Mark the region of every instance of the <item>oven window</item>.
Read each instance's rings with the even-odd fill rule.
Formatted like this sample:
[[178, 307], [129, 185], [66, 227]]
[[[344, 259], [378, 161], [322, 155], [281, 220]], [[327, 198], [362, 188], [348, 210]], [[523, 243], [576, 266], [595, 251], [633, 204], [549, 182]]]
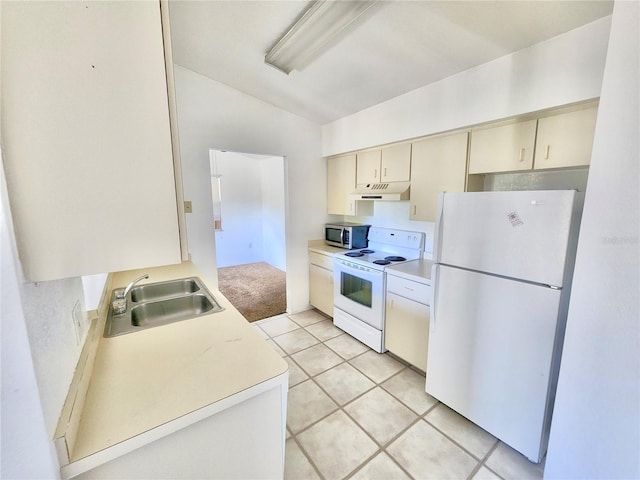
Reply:
[[341, 291], [341, 295], [350, 299], [353, 301], [369, 308], [372, 308], [372, 282], [358, 277], [345, 272], [341, 272], [341, 283], [340, 287]]

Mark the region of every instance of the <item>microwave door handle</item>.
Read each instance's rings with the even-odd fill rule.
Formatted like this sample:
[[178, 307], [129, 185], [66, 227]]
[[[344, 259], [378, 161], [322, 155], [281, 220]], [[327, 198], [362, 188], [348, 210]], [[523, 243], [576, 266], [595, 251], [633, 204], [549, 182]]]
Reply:
[[346, 245], [346, 235], [347, 231], [346, 228], [343, 228], [341, 234], [341, 242], [343, 246]]

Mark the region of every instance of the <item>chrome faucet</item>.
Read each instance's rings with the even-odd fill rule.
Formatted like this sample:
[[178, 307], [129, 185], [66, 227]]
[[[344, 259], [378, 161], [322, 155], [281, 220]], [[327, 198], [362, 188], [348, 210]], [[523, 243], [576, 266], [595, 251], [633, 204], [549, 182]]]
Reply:
[[130, 282], [123, 290], [117, 290], [115, 294], [115, 298], [112, 303], [113, 314], [124, 314], [127, 310], [127, 301], [126, 297], [133, 287], [141, 280], [149, 278], [149, 274], [145, 274]]
[[123, 292], [122, 293], [122, 297], [118, 296], [118, 298], [126, 298], [127, 295], [134, 286], [140, 281], [144, 279], [149, 279], [149, 274], [145, 274], [137, 278], [127, 285]]

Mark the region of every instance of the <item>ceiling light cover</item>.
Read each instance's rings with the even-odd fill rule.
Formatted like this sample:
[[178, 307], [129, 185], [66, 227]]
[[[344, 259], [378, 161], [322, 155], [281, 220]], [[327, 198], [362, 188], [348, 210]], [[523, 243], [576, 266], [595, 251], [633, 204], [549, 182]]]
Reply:
[[348, 26], [374, 5], [376, 1], [317, 0], [285, 34], [265, 56], [265, 62], [288, 74], [294, 70], [301, 70], [326, 50], [344, 35]]

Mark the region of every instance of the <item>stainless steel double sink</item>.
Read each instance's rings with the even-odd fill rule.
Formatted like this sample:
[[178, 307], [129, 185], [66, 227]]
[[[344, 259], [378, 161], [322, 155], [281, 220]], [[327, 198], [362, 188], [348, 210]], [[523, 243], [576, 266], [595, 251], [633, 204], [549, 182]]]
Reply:
[[[127, 308], [124, 313], [116, 314], [110, 304], [103, 337], [110, 337], [126, 334], [218, 312], [224, 310], [204, 285], [198, 276], [180, 279], [153, 283], [137, 286], [131, 289], [126, 298]], [[116, 292], [122, 289], [114, 289], [112, 293], [112, 301], [116, 299]]]

